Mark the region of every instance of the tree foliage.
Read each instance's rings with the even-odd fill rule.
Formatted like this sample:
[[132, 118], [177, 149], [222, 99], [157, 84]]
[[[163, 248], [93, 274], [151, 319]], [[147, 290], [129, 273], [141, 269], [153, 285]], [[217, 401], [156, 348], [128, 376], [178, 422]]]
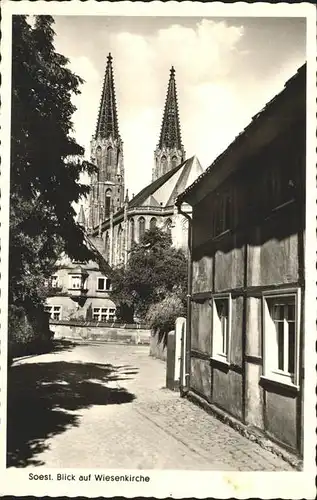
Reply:
[[119, 316], [121, 312], [122, 319], [127, 319], [128, 313], [133, 317], [133, 313], [144, 320], [151, 304], [158, 303], [171, 293], [177, 294], [181, 301], [185, 301], [187, 285], [187, 262], [184, 253], [179, 249], [173, 248], [170, 236], [158, 228], [154, 228], [146, 232], [140, 244], [133, 246], [126, 268], [120, 267], [113, 270], [112, 275], [113, 297], [118, 306]]
[[25, 16], [13, 16], [12, 49], [12, 109], [11, 132], [11, 182], [10, 207], [10, 302], [20, 306], [31, 307], [44, 301], [39, 289], [44, 277], [50, 275], [59, 254], [64, 251], [72, 258], [84, 260], [93, 257], [84, 242], [84, 236], [81, 229], [74, 220], [75, 212], [73, 206], [82, 196], [87, 194], [89, 188], [79, 182], [80, 176], [85, 170], [91, 173], [86, 163], [74, 159], [83, 154], [83, 150], [72, 136], [72, 115], [76, 109], [71, 100], [72, 95], [80, 93], [79, 89], [82, 79], [67, 68], [68, 60], [62, 55], [57, 53], [54, 47], [53, 17], [47, 16], [37, 16], [32, 27]]
[[175, 327], [175, 322], [177, 318], [186, 315], [186, 308], [184, 302], [176, 289], [175, 291], [167, 293], [164, 299], [157, 303], [150, 305], [146, 315], [146, 321], [154, 332], [158, 332], [161, 334], [165, 334], [174, 329]]

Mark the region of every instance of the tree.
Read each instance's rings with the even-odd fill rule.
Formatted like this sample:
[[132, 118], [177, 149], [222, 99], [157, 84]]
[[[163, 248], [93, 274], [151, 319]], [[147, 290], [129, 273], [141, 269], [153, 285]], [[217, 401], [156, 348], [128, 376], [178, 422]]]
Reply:
[[92, 173], [92, 168], [85, 162], [77, 160], [84, 152], [72, 136], [72, 115], [76, 109], [71, 101], [72, 94], [80, 94], [79, 85], [84, 81], [67, 68], [68, 60], [62, 55], [55, 52], [54, 43], [53, 18], [49, 16], [37, 16], [34, 25], [30, 26], [25, 16], [13, 16], [12, 73], [11, 165], [10, 224], [10, 303], [29, 309], [42, 303], [43, 297], [39, 290], [44, 278], [51, 274], [59, 254], [64, 250], [72, 259], [87, 260], [93, 256], [85, 244], [83, 231], [74, 219], [75, 212], [72, 204], [88, 193], [89, 187], [78, 182], [82, 172]]
[[134, 314], [144, 320], [150, 305], [161, 301], [169, 294], [173, 292], [185, 303], [187, 284], [187, 263], [185, 255], [181, 250], [173, 247], [171, 237], [157, 227], [146, 232], [141, 242], [132, 248], [126, 268], [122, 267], [116, 268], [112, 272], [113, 299], [117, 303], [119, 315], [123, 319], [132, 318]]

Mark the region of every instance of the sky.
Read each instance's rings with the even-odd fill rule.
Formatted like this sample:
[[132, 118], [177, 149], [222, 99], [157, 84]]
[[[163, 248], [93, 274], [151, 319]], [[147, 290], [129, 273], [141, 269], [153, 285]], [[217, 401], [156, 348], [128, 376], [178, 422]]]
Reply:
[[154, 158], [154, 150], [158, 142], [171, 65], [175, 67], [182, 140], [188, 158], [196, 154], [205, 170], [226, 148], [268, 101], [282, 89], [285, 83], [306, 60], [306, 27], [304, 18], [246, 18], [110, 17], [100, 16], [55, 16], [55, 49], [68, 58], [70, 68], [85, 80], [79, 96], [75, 96], [73, 101], [77, 108], [73, 118], [75, 139], [86, 149], [86, 159], [90, 159], [90, 141], [95, 130], [107, 55], [112, 52], [119, 127], [119, 131], [124, 144], [125, 183], [131, 196], [150, 183]]

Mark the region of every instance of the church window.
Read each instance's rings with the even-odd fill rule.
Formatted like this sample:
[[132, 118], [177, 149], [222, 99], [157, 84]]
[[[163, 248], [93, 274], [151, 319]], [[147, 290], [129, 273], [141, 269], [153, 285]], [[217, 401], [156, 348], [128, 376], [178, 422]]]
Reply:
[[172, 159], [172, 168], [176, 167], [177, 165], [178, 160], [176, 156], [173, 156]]
[[110, 166], [112, 165], [112, 158], [113, 154], [112, 156], [113, 149], [110, 145], [107, 149], [107, 165]]
[[131, 219], [130, 222], [130, 230], [131, 246], [132, 246], [135, 240], [135, 224], [134, 219]]
[[118, 229], [118, 230], [117, 249], [119, 261], [122, 259], [123, 251], [123, 230], [121, 224]]
[[166, 231], [169, 236], [172, 237], [172, 221], [169, 217], [169, 219], [167, 219], [166, 224]]
[[150, 229], [152, 230], [156, 228], [157, 223], [157, 219], [154, 217], [152, 217], [150, 221]]
[[140, 217], [138, 222], [139, 224], [139, 241], [141, 241], [145, 233], [145, 219], [144, 217]]
[[96, 160], [98, 168], [100, 166], [101, 158], [102, 149], [99, 145], [96, 149]]
[[106, 170], [106, 180], [110, 180], [111, 176], [111, 168], [113, 164], [113, 149], [110, 145], [107, 150]]
[[162, 156], [161, 160], [162, 168], [162, 174], [165, 174], [167, 170], [167, 160], [166, 156]]
[[105, 193], [105, 217], [109, 217], [110, 213], [111, 203], [111, 189], [107, 189]]
[[110, 248], [110, 241], [109, 234], [107, 231], [105, 239], [105, 255], [107, 260], [109, 260]]

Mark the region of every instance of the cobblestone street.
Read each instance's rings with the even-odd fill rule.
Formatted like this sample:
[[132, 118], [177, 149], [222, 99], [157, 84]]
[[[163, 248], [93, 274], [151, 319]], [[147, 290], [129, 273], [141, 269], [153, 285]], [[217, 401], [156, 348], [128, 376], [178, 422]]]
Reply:
[[91, 344], [87, 345], [59, 345], [53, 353], [17, 360], [10, 369], [8, 400], [8, 466], [23, 467], [38, 465], [49, 467], [92, 468], [234, 470], [244, 471], [265, 470], [292, 470], [289, 465], [255, 443], [248, 440], [235, 431], [179, 395], [165, 389], [165, 364], [161, 361], [150, 358], [148, 346]]

